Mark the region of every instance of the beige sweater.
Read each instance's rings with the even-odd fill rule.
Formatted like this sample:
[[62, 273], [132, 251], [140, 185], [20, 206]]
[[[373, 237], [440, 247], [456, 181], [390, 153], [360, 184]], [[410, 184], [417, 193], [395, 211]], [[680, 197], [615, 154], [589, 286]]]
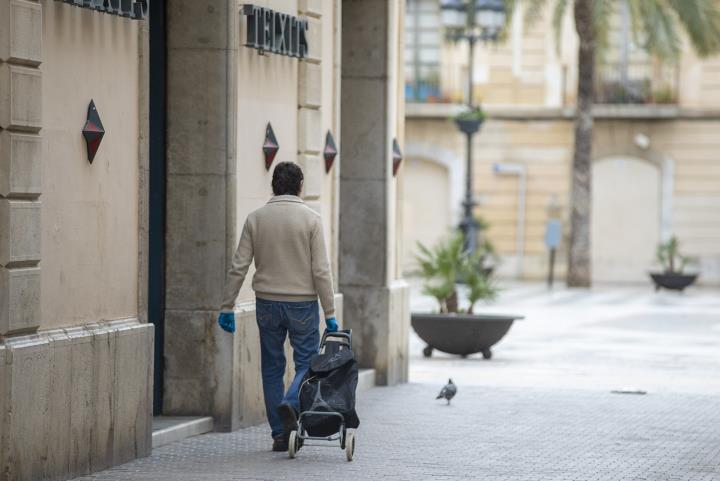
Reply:
[[252, 283], [256, 296], [263, 299], [295, 302], [320, 299], [326, 318], [333, 317], [335, 312], [332, 276], [326, 249], [321, 218], [298, 197], [289, 195], [274, 196], [266, 205], [250, 214], [246, 221], [227, 277], [222, 306], [222, 311], [231, 311], [254, 257], [256, 270]]

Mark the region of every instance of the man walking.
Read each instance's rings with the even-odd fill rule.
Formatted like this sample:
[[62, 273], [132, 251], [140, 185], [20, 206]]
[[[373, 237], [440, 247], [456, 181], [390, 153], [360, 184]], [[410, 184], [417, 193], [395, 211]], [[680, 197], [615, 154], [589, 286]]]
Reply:
[[[234, 255], [228, 275], [218, 323], [225, 331], [235, 332], [234, 303], [254, 258], [256, 270], [252, 283], [256, 296], [256, 315], [260, 333], [261, 351], [261, 367], [265, 404], [273, 439], [273, 451], [287, 451], [289, 432], [297, 427], [298, 393], [302, 378], [308, 369], [311, 356], [317, 352], [319, 345], [319, 316], [318, 295], [322, 304], [327, 330], [331, 332], [338, 329], [335, 315], [333, 283], [320, 216], [306, 205], [300, 197], [303, 183], [303, 173], [299, 166], [290, 162], [282, 162], [275, 167], [272, 180], [273, 196], [267, 204], [249, 215], [244, 225], [238, 247]], [[284, 344], [288, 334], [293, 351], [295, 378], [286, 393], [283, 380], [286, 364]]]

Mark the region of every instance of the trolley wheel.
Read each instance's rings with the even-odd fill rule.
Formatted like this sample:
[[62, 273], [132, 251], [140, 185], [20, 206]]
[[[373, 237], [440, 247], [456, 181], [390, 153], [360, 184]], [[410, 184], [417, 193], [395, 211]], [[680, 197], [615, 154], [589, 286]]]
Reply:
[[482, 351], [482, 355], [484, 359], [488, 360], [492, 358], [492, 353], [490, 349], [486, 349]]
[[347, 429], [343, 429], [342, 434], [340, 446], [341, 449], [346, 449], [347, 435], [348, 434]]
[[356, 437], [354, 432], [349, 432], [346, 439], [345, 444], [345, 449], [346, 455], [348, 462], [353, 460], [355, 445], [355, 441]]
[[423, 349], [423, 356], [427, 358], [430, 358], [432, 355], [433, 349], [434, 348], [428, 345], [424, 348]]
[[288, 452], [289, 458], [294, 459], [296, 456], [299, 449], [299, 441], [298, 432], [294, 429], [290, 434], [288, 442]]

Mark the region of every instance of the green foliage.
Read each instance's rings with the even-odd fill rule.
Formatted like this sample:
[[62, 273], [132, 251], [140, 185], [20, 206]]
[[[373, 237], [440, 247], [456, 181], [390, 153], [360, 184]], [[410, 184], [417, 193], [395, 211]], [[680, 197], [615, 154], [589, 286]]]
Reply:
[[[680, 53], [682, 42], [681, 30], [687, 34], [696, 53], [702, 57], [706, 57], [720, 51], [720, 4], [715, 0], [593, 0], [596, 45], [600, 54], [607, 48], [611, 17], [626, 1], [629, 10], [633, 34], [637, 43], [660, 58], [669, 59], [677, 58]], [[556, 45], [560, 45], [560, 34], [564, 17], [568, 9], [572, 8], [573, 2], [566, 0], [505, 0], [509, 22], [519, 2], [523, 2], [525, 15], [524, 19], [526, 26], [531, 26], [540, 19], [545, 6], [551, 7], [552, 23], [555, 31]]]
[[417, 274], [424, 279], [423, 292], [435, 298], [439, 303], [441, 312], [448, 312], [447, 300], [456, 295], [456, 281], [460, 270], [461, 260], [463, 256], [463, 239], [461, 235], [456, 235], [445, 242], [441, 242], [430, 248], [418, 242], [419, 255], [415, 256], [419, 269]]
[[676, 98], [675, 94], [672, 89], [668, 88], [660, 89], [653, 92], [652, 97], [653, 102], [657, 104], [670, 104], [675, 102]]
[[481, 122], [486, 119], [486, 114], [479, 105], [472, 108], [465, 110], [456, 115], [453, 119], [458, 120], [476, 120]]
[[489, 228], [489, 223], [483, 218], [479, 216], [476, 216], [475, 219], [476, 224], [479, 232], [487, 229]]
[[561, 39], [562, 25], [565, 14], [568, 4], [568, 0], [558, 0], [554, 6], [552, 22], [554, 32], [555, 36], [555, 44], [559, 50], [561, 43]]
[[656, 258], [666, 273], [682, 273], [687, 264], [694, 261], [692, 257], [684, 256], [680, 252], [678, 239], [674, 236], [668, 241], [658, 245], [656, 253]]
[[416, 257], [418, 268], [416, 274], [423, 278], [423, 293], [433, 297], [438, 301], [441, 312], [458, 312], [454, 301], [457, 295], [456, 284], [459, 278], [463, 279], [469, 289], [468, 299], [470, 304], [468, 312], [472, 313], [473, 306], [480, 300], [494, 298], [497, 292], [482, 267], [483, 251], [479, 250], [474, 256], [467, 255], [463, 249], [463, 236], [458, 233], [430, 248], [418, 242], [419, 253]]
[[461, 275], [468, 288], [468, 297], [469, 305], [467, 312], [472, 314], [476, 303], [481, 300], [492, 300], [496, 298], [498, 291], [490, 277], [482, 266], [483, 255], [479, 253], [474, 256], [466, 256], [463, 260], [461, 268]]
[[720, 51], [720, 7], [716, 0], [665, 0], [661, 2], [656, 0], [663, 5], [670, 8], [686, 31], [696, 52], [704, 58]]

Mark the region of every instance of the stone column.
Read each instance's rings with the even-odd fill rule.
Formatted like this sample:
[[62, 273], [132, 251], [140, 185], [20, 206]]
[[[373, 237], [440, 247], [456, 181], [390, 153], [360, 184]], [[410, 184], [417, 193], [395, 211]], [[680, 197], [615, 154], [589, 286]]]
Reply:
[[399, 278], [395, 253], [400, 229], [394, 226], [398, 220], [397, 207], [396, 180], [392, 171], [392, 140], [401, 134], [402, 120], [398, 116], [398, 94], [400, 46], [399, 34], [402, 17], [400, 2], [388, 2], [384, 0], [352, 0], [343, 2], [342, 29], [341, 154], [340, 193], [340, 242], [339, 283], [345, 299], [344, 308], [345, 325], [354, 330], [354, 345], [362, 367], [376, 368], [378, 384], [392, 384], [407, 381], [407, 334], [409, 325], [407, 285]]
[[322, 192], [322, 183], [324, 176], [324, 164], [321, 155], [323, 137], [321, 129], [322, 82], [321, 67], [321, 48], [322, 42], [321, 7], [320, 0], [301, 0], [299, 4], [299, 15], [306, 17], [309, 23], [308, 34], [309, 53], [307, 57], [298, 63], [298, 163], [303, 169], [305, 179], [303, 197], [307, 204], [319, 213], [321, 209], [320, 199]]
[[0, 0], [0, 338], [14, 333], [36, 331], [40, 323], [40, 277], [41, 221], [40, 197], [42, 181], [42, 139], [39, 133], [42, 119], [41, 73], [39, 67], [42, 61], [42, 6], [37, 2], [18, 0]]
[[19, 443], [13, 432], [10, 414], [13, 404], [11, 393], [13, 366], [9, 361], [11, 354], [5, 343], [6, 339], [14, 334], [36, 332], [41, 322], [41, 285], [40, 272], [41, 224], [40, 197], [42, 186], [42, 139], [39, 132], [42, 124], [42, 95], [40, 65], [42, 61], [42, 6], [36, 2], [9, 0], [0, 0], [0, 480], [4, 481], [12, 476], [28, 478], [39, 473], [40, 464], [31, 466], [19, 475], [12, 466], [11, 446], [20, 444], [31, 449], [39, 443]]
[[164, 415], [213, 415], [218, 431], [238, 428], [240, 420], [238, 362], [241, 335], [229, 336], [218, 328], [215, 321], [220, 306], [227, 268], [237, 243], [235, 224], [237, 71], [239, 9], [236, 0], [177, 0], [167, 12], [167, 180], [165, 352]]
[[149, 44], [149, 20], [140, 22], [138, 35], [139, 81], [138, 97], [139, 125], [138, 171], [139, 175], [138, 184], [138, 298], [138, 320], [142, 323], [148, 322], [148, 300], [149, 234], [149, 179], [150, 175], [149, 144], [149, 110], [149, 88], [150, 71], [149, 64], [150, 59]]

